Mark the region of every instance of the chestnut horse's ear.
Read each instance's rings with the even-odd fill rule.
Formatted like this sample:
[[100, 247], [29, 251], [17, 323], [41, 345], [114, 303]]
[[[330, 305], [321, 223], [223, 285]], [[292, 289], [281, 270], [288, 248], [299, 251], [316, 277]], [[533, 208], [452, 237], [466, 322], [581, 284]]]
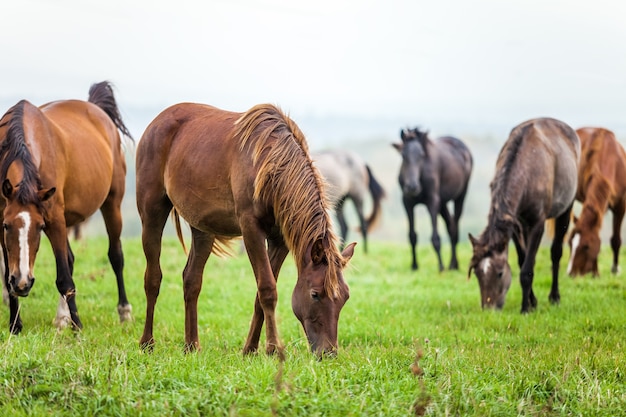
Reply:
[[318, 265], [326, 261], [326, 254], [323, 241], [322, 239], [318, 239], [318, 240], [314, 242], [311, 248], [311, 260], [314, 265]]
[[56, 187], [52, 187], [46, 190], [39, 190], [38, 192], [38, 196], [41, 202], [46, 201], [51, 197], [53, 196], [56, 191]]
[[576, 225], [578, 221], [578, 217], [574, 215], [572, 215], [572, 220], [574, 225]]
[[346, 246], [342, 252], [342, 258], [343, 258], [342, 262], [342, 266], [345, 266], [352, 257], [354, 254], [354, 249], [356, 245], [356, 241]]
[[2, 185], [2, 192], [3, 196], [7, 199], [11, 199], [13, 192], [13, 187], [9, 179], [5, 179]]

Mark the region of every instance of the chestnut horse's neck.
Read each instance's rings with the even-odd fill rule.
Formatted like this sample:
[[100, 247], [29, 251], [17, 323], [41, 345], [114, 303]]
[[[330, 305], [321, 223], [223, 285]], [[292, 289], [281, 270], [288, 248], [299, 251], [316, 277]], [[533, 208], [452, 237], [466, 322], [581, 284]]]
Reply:
[[272, 207], [276, 220], [280, 227], [288, 247], [293, 253], [299, 269], [313, 243], [319, 240], [326, 242], [325, 250], [328, 263], [325, 285], [328, 294], [336, 294], [339, 285], [337, 272], [340, 267], [342, 257], [337, 248], [338, 239], [334, 233], [330, 219], [328, 202], [324, 196], [323, 182], [310, 157], [304, 136], [298, 127], [276, 107], [271, 105], [258, 105], [243, 114], [235, 124], [234, 137], [239, 138], [242, 150], [246, 149], [251, 152], [253, 165], [257, 168], [257, 176], [254, 186], [254, 198]]

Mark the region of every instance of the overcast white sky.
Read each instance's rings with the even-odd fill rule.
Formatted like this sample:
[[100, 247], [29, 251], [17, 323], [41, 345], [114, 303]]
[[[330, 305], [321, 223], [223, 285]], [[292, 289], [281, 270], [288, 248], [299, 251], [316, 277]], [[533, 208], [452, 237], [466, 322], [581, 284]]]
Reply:
[[434, 123], [515, 124], [534, 116], [554, 116], [574, 126], [599, 125], [619, 130], [626, 125], [626, 1], [530, 0], [519, 1], [415, 0], [317, 0], [313, 1], [281, 0], [168, 0], [20, 0], [3, 3], [0, 30], [0, 97], [1, 113], [23, 97], [37, 104], [61, 98], [86, 98], [90, 83], [107, 79], [115, 83], [118, 100], [127, 118], [140, 109], [151, 109], [151, 118], [166, 106], [183, 101], [198, 101], [241, 112], [259, 102], [277, 103], [295, 119], [314, 116], [390, 118], [412, 124]]

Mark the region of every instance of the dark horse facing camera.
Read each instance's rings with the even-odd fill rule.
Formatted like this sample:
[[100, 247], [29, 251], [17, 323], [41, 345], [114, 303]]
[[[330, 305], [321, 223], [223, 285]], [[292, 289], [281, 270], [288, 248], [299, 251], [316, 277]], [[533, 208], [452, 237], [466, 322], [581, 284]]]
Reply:
[[537, 301], [532, 289], [535, 259], [547, 219], [555, 219], [555, 234], [551, 249], [552, 267], [552, 286], [549, 298], [552, 303], [558, 303], [560, 299], [558, 284], [558, 272], [564, 237], [568, 229], [577, 183], [577, 173], [580, 150], [579, 138], [573, 129], [561, 121], [549, 118], [539, 118], [522, 123], [512, 130], [497, 159], [495, 176], [491, 184], [491, 204], [488, 216], [488, 225], [478, 238], [468, 235], [474, 249], [467, 277], [474, 271], [478, 279], [481, 296], [481, 304], [483, 308], [493, 307], [502, 309], [511, 281], [511, 271], [508, 261], [508, 242], [512, 238], [517, 251], [522, 291], [522, 303], [521, 312], [525, 313], [536, 307]]
[[[414, 207], [418, 204], [425, 204], [429, 212], [432, 228], [432, 244], [437, 254], [440, 272], [444, 269], [440, 251], [441, 244], [437, 224], [437, 214], [441, 215], [446, 225], [450, 239], [452, 253], [449, 269], [459, 269], [456, 251], [459, 235], [459, 222], [473, 166], [472, 156], [468, 148], [461, 140], [449, 136], [441, 137], [433, 141], [428, 138], [428, 132], [415, 129], [401, 130], [402, 143], [392, 144], [402, 156], [402, 161], [399, 176], [403, 204], [408, 218], [413, 270], [419, 269], [416, 255], [417, 235], [415, 227]], [[454, 216], [450, 214], [447, 205], [449, 201], [454, 201]]]

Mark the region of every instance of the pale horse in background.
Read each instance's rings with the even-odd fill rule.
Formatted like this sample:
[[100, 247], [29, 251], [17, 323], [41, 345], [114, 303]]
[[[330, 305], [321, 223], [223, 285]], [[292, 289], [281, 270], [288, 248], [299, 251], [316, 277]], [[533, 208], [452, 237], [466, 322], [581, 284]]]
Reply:
[[[341, 230], [342, 246], [347, 241], [348, 227], [343, 210], [344, 203], [348, 199], [352, 200], [355, 207], [360, 225], [360, 231], [363, 237], [364, 252], [367, 253], [367, 238], [368, 232], [376, 223], [379, 219], [381, 214], [381, 201], [385, 196], [385, 191], [373, 175], [369, 166], [356, 153], [345, 150], [327, 150], [312, 154], [315, 165], [325, 179], [327, 186], [326, 194], [330, 201], [330, 205], [334, 210]], [[363, 212], [364, 201], [368, 193], [372, 196], [372, 213], [366, 219]]]

